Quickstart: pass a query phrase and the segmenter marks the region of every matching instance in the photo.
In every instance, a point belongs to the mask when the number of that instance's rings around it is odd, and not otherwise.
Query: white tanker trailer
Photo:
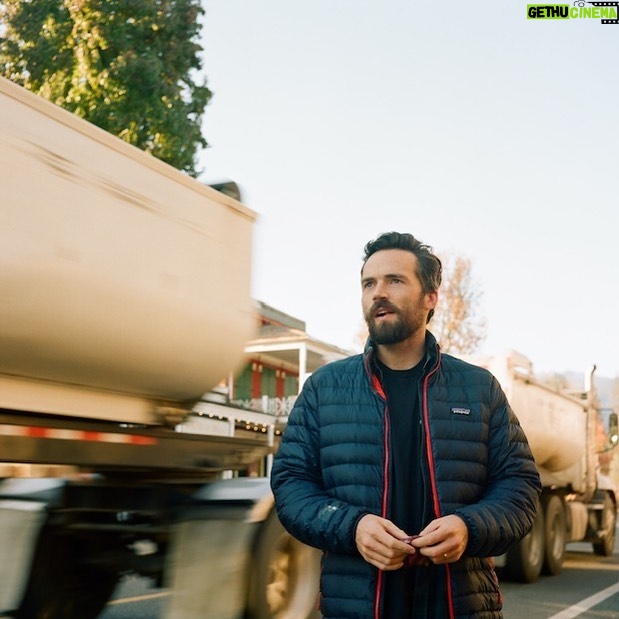
[[[596,433],[600,421],[593,382],[594,367],[585,374],[582,392],[560,391],[542,383],[534,377],[531,362],[524,356],[513,351],[505,355],[494,357],[467,357],[468,360],[490,370],[499,381],[528,438],[540,475],[543,487],[537,518],[529,535],[505,556],[497,559],[498,566],[502,564],[509,579],[527,582],[535,581],[540,573],[556,574],[561,571],[567,542],[592,542],[594,553],[608,557],[614,550],[618,498],[612,480],[600,474]],[[612,448],[617,439],[617,417],[614,413],[610,415],[608,432],[609,440],[605,448]]]
[[[316,560],[311,550],[290,540],[278,523],[267,478],[220,479],[264,459],[273,449],[272,440],[182,433],[176,430],[202,396],[242,362],[244,345],[256,323],[250,291],[252,233],[255,214],[239,202],[195,180],[20,87],[0,77],[0,557],[0,613],[24,619],[92,619],[100,613],[122,575],[136,572],[170,588],[165,619],[303,618],[314,612],[315,570],[304,575],[298,566]],[[273,561],[297,573],[272,596]]]

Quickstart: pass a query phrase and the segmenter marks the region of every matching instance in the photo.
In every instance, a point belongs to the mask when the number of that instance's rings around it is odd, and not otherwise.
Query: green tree
[[[199,37],[200,29],[199,18],[203,13],[199,0],[3,0],[0,4],[0,74],[193,176],[197,176],[196,153],[207,145],[200,128],[201,117],[211,95],[205,81],[196,81],[201,66]]]

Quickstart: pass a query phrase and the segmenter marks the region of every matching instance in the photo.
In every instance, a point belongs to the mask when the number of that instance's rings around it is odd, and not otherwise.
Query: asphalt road
[[[590,619],[619,619],[619,543],[611,557],[600,557],[593,554],[590,544],[569,544],[562,572],[556,576],[543,576],[534,584],[522,584],[503,582],[501,586],[504,594],[504,619]]]
[[[534,584],[521,584],[501,581],[504,598],[504,619],[605,619],[619,619],[619,547],[611,557],[599,557],[594,555],[589,544],[570,544],[562,572],[556,576],[543,576]],[[129,578],[118,589],[114,601],[109,604],[99,619],[165,619],[165,603],[169,596],[166,590],[149,588],[147,582],[138,578]]]

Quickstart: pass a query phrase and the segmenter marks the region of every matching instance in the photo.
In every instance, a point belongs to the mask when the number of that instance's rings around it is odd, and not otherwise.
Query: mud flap
[[[0,565],[0,612],[14,611],[19,607],[29,576],[32,559],[40,531],[46,519],[46,504],[41,502],[4,499],[0,499],[0,546],[2,558]]]
[[[247,478],[223,481],[208,485],[193,497],[195,502],[185,510],[178,522],[173,525],[170,550],[167,557],[165,569],[165,585],[172,592],[162,619],[240,619],[245,615],[248,586],[248,575],[254,538],[262,520],[266,517],[270,505],[268,480]]]
[[[163,619],[239,619],[244,615],[247,584],[247,571],[251,534],[255,525],[242,519],[235,520],[214,518],[210,520],[190,521],[177,524],[173,533],[171,550],[166,569],[166,585],[172,593]]]

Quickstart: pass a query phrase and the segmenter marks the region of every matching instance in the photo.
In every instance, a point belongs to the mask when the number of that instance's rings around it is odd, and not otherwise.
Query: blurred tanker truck
[[[542,572],[553,576],[561,571],[567,542],[590,542],[595,553],[601,556],[610,556],[614,551],[618,499],[613,481],[600,473],[599,452],[613,448],[617,443],[617,414],[610,413],[603,443],[599,446],[598,433],[601,423],[593,381],[594,367],[586,373],[582,391],[565,391],[552,388],[534,378],[531,361],[521,354],[513,352],[497,357],[467,357],[468,360],[490,370],[499,381],[528,438],[542,480],[543,490],[536,520],[531,531],[523,541],[504,556],[497,558],[497,565],[502,565],[508,579],[524,582],[534,582]]]
[[[315,609],[315,552],[288,537],[277,520],[266,477],[243,477],[237,474],[274,451],[273,440],[179,432],[179,424],[188,418],[197,401],[239,365],[256,320],[250,287],[253,212],[234,199],[195,180],[5,79],[0,78],[0,551],[0,613],[27,619],[89,619],[98,616],[124,574],[143,574],[171,592],[165,606],[166,619],[305,618]]]

